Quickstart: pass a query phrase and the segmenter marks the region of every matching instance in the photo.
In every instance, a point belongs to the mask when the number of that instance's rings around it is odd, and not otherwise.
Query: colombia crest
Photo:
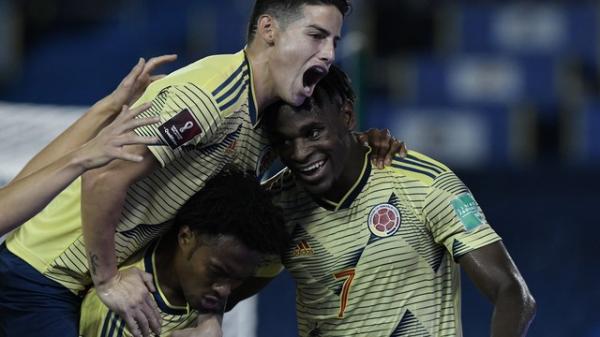
[[[375,235],[379,237],[389,237],[396,233],[400,226],[401,222],[401,217],[400,213],[396,207],[390,204],[381,204],[374,207],[370,212],[368,218],[368,222],[369,230]]]

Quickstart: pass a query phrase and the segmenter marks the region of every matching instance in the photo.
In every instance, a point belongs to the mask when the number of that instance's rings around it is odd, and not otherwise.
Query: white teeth
[[[325,162],[323,160],[321,161],[316,162],[305,168],[300,169],[301,172],[307,172],[318,169],[319,168],[323,166]]]

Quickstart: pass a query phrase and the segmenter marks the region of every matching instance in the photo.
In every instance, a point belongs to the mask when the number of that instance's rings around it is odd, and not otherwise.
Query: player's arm
[[[125,108],[120,116],[93,139],[78,149],[62,157],[48,165],[20,179],[11,181],[8,185],[0,190],[0,234],[8,231],[27,220],[38,212],[70,183],[85,171],[105,164],[111,160],[118,159],[133,161],[140,161],[141,157],[123,151],[123,145],[138,143],[143,144],[151,144],[159,141],[154,137],[143,137],[134,135],[129,132],[134,128],[157,122],[156,118],[142,119],[134,119],[136,115],[149,106],[142,106],[131,111]]]
[[[152,58],[146,62],[143,58],[137,63],[112,93],[97,102],[75,122],[37,154],[33,157],[13,180],[17,180],[27,176],[47,166],[65,154],[76,150],[96,136],[99,132],[116,118],[124,105],[130,105],[138,99],[150,83],[165,75],[152,75],[156,68],[164,64],[175,60],[177,55],[165,55],[158,57]]]
[[[501,241],[479,248],[459,257],[458,261],[466,273],[478,288],[494,305],[491,327],[491,337],[518,337],[525,336],[529,326],[535,315],[536,309],[536,304],[525,282]]]
[[[131,268],[124,271],[117,271],[114,235],[123,208],[126,195],[130,186],[160,165],[146,146],[142,145],[135,146],[126,147],[125,151],[143,157],[140,162],[115,161],[103,167],[85,173],[82,178],[82,218],[83,234],[86,247],[91,276],[100,299],[112,310],[118,313],[125,321],[134,336],[149,336],[151,328],[156,334],[160,334],[160,315],[153,302],[150,292],[155,291],[151,275],[136,268]]]
[[[386,166],[391,166],[392,158],[396,155],[399,155],[404,158],[407,154],[407,150],[404,142],[396,139],[391,133],[389,129],[373,129],[373,128],[363,132],[356,133],[358,140],[363,143],[367,144],[372,148],[371,157],[371,161],[373,165],[380,169]]]

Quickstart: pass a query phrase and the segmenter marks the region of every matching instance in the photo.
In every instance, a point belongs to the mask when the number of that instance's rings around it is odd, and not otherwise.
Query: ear
[[[178,241],[178,245],[184,250],[195,247],[196,245],[196,239],[197,239],[195,234],[189,227],[184,225],[180,227],[177,236]]]
[[[274,45],[275,41],[275,35],[277,26],[277,22],[273,16],[266,14],[262,14],[258,19],[257,32],[260,37],[266,44],[270,46]]]
[[[356,126],[356,120],[353,108],[353,104],[351,102],[347,101],[342,104],[341,109],[342,117],[344,121],[346,128],[350,131],[354,130]]]

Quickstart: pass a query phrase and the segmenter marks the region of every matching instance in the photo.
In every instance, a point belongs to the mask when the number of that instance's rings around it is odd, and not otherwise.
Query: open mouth
[[[327,69],[320,66],[313,66],[306,70],[306,71],[303,76],[303,84],[305,88],[313,88],[318,82],[320,80],[327,74]]]
[[[319,160],[305,167],[299,168],[297,169],[302,175],[310,177],[316,175],[322,167],[324,167],[326,163],[326,160]]]

